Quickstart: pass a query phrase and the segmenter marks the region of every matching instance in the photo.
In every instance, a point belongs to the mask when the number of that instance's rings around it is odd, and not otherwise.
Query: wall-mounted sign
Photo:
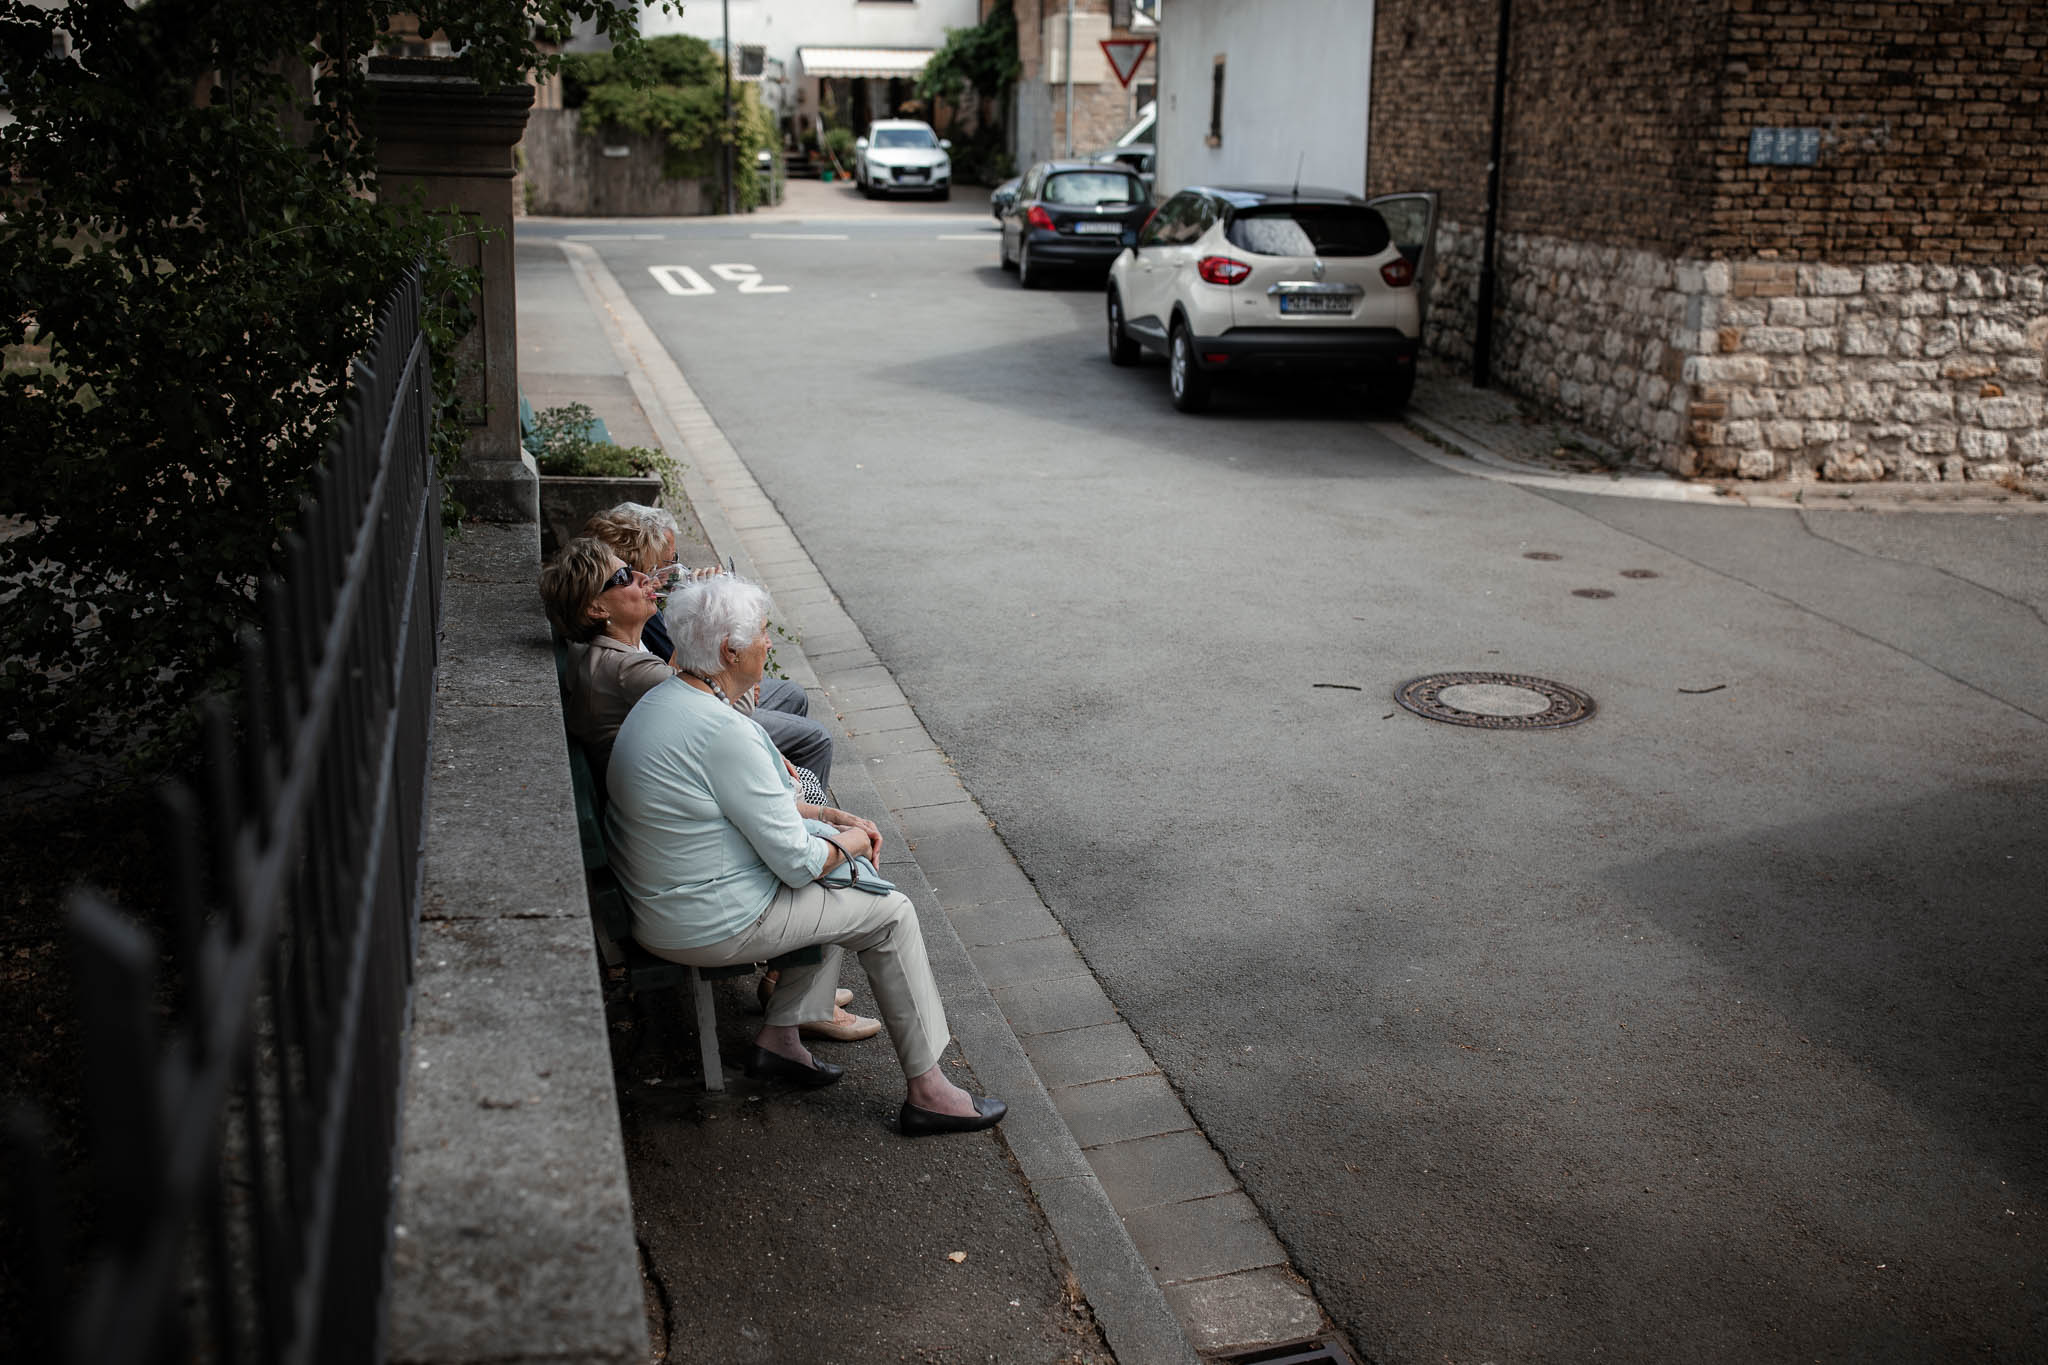
[[[1767,165],[1810,166],[1817,164],[1821,130],[1816,128],[1778,127],[1755,127],[1751,132],[1748,144],[1748,165]]]

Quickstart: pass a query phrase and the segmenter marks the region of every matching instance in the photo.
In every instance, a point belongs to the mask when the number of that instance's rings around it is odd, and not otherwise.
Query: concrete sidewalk
[[[976,1358],[1020,1362],[1191,1362],[1194,1357],[1175,1317],[1045,1092],[917,860],[861,749],[842,727],[832,783],[839,804],[875,820],[885,832],[883,869],[916,903],[957,1044],[947,1053],[948,1072],[1009,1102],[1012,1114],[996,1133],[910,1143],[893,1132],[902,1079],[887,1041],[819,1045],[820,1055],[848,1068],[840,1085],[810,1095],[753,1086],[729,1067],[726,1093],[704,1093],[686,1018],[615,1019],[614,1057],[651,1328],[659,1358],[788,1361]],[[813,714],[837,727],[811,659],[853,641],[818,631],[815,608],[831,594],[793,542],[769,564],[757,552],[773,509],[709,490],[701,464],[716,452],[702,428],[678,429],[676,394],[656,394],[667,358],[649,338],[626,335],[572,266],[579,247],[519,245],[521,385],[537,409],[573,400],[590,404],[620,441],[663,446],[689,464],[684,478],[712,554],[772,588],[779,622],[807,613],[801,644],[778,640],[776,664],[813,692]],[[722,1051],[734,1057],[758,1025],[751,978],[717,984]],[[860,972],[848,971],[857,1012],[876,1013]],[[938,763],[919,780],[952,781]]]

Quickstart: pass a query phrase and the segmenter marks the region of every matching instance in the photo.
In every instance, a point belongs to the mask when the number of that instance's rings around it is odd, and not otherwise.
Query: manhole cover
[[[1629,569],[1621,571],[1621,577],[1640,580],[1647,579],[1654,579],[1659,577],[1658,572],[1644,569]]]
[[[1538,561],[1558,561],[1563,557],[1555,552],[1539,551],[1530,551],[1523,554],[1524,559]]]
[[[1572,590],[1572,595],[1583,598],[1592,599],[1608,599],[1614,596],[1613,591],[1605,588],[1582,588]]]
[[[1456,672],[1427,675],[1406,682],[1395,691],[1395,700],[1403,708],[1431,720],[1477,728],[1500,729],[1549,729],[1573,725],[1594,715],[1595,703],[1587,694],[1553,681],[1529,675],[1489,672]]]

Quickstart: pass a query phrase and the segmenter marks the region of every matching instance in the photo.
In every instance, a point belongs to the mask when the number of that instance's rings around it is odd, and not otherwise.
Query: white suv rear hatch
[[[1234,327],[1339,328],[1388,327],[1413,337],[1419,334],[1419,306],[1409,267],[1377,211],[1362,205],[1296,203],[1246,208],[1233,213],[1224,235],[1232,257],[1250,267],[1249,276],[1229,290]]]

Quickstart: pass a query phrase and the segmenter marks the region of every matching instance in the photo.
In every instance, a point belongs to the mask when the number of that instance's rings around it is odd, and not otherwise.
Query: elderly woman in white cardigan
[[[938,1063],[950,1036],[913,907],[901,893],[820,882],[845,878],[841,865],[873,854],[873,827],[851,817],[829,823],[799,816],[790,779],[765,733],[724,701],[759,682],[769,647],[766,592],[736,577],[719,576],[679,588],[666,612],[679,676],[644,695],[620,727],[611,756],[607,826],[613,865],[634,912],[634,939],[656,955],[699,967],[761,961],[811,944],[825,947],[821,964],[784,969],[747,1066],[748,1073],[811,1089],[832,1084],[843,1071],[813,1058],[800,1040],[800,1023],[831,1018],[841,957],[853,951],[868,975],[908,1083],[898,1126],[910,1136],[992,1127],[1006,1112],[1002,1101],[968,1094],[945,1076]]]

